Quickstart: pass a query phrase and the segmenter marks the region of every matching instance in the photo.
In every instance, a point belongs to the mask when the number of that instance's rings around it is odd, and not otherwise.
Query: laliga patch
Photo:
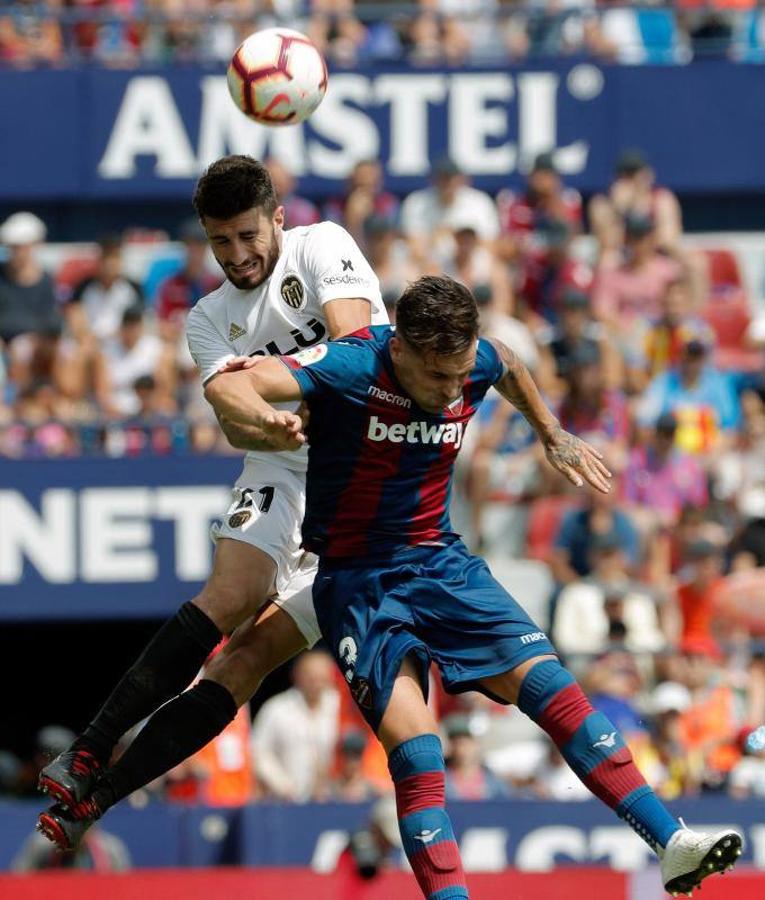
[[[329,350],[326,342],[312,347],[304,349],[292,356],[300,365],[305,367],[318,362],[324,358]]]
[[[246,524],[252,516],[252,512],[249,510],[243,510],[235,513],[229,517],[228,522],[229,527],[234,528],[239,528]]]

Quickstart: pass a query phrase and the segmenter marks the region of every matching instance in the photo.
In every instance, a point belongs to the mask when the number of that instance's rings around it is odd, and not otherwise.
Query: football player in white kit
[[[217,416],[230,444],[247,451],[232,505],[214,531],[216,545],[213,572],[200,593],[166,622],[116,687],[96,717],[70,748],[41,770],[40,785],[57,803],[41,815],[37,826],[63,850],[75,849],[88,827],[112,804],[176,765],[220,733],[269,672],[320,638],[310,593],[316,564],[300,548],[300,528],[304,512],[307,451],[294,439],[280,438],[278,443],[254,428],[237,425]],[[227,278],[222,287],[199,301],[186,321],[188,342],[212,408],[227,374],[263,355],[310,354],[312,346],[369,325],[388,322],[377,279],[351,235],[331,221],[283,231],[284,215],[265,167],[249,156],[228,156],[212,164],[198,182],[194,202],[216,258]],[[107,768],[115,744],[129,728],[151,715],[138,737],[113,767]],[[200,683],[185,691],[223,635],[234,633],[229,643],[211,660]]]

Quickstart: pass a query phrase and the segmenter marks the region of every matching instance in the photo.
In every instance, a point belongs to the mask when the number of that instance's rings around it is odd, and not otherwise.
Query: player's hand
[[[281,410],[272,410],[263,415],[259,426],[274,446],[274,450],[297,450],[307,441],[303,431],[303,425],[301,417],[295,413]]]
[[[602,454],[583,440],[565,431],[558,425],[552,437],[544,444],[547,458],[552,467],[566,476],[571,483],[580,488],[586,482],[603,493],[609,493],[611,486],[611,474],[602,461]]]
[[[225,361],[218,369],[218,373],[224,373],[244,370],[252,368],[260,362],[263,358],[262,356],[237,356]]]

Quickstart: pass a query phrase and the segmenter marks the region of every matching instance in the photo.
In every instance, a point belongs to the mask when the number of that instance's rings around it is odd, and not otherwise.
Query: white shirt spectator
[[[332,661],[324,652],[312,651],[302,655],[297,661],[294,676],[296,686],[268,700],[260,710],[253,723],[252,745],[255,769],[266,791],[278,797],[305,803],[313,797],[320,782],[328,777],[339,733],[340,696],[332,684]]]
[[[137,379],[143,376],[154,376],[161,360],[164,347],[160,338],[151,334],[143,334],[132,347],[127,347],[118,339],[111,339],[105,343],[103,351],[109,378],[111,402],[120,413],[126,416],[135,415],[138,411],[141,404],[133,386]]]
[[[99,340],[111,338],[118,332],[124,312],[129,308],[142,303],[142,294],[138,285],[124,277],[118,277],[108,288],[95,278],[88,278],[78,286],[69,302],[80,304],[92,334]]]
[[[481,240],[492,240],[499,235],[499,222],[497,210],[490,196],[470,186],[464,185],[457,188],[452,204],[444,206],[436,189],[431,187],[413,192],[405,200],[401,209],[401,225],[403,233],[408,237],[427,235],[440,229],[452,229],[457,225],[469,223]]]

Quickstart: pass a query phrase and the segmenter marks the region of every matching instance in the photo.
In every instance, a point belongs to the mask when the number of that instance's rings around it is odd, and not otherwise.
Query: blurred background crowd
[[[660,2],[601,2],[597,0],[421,0],[411,3],[370,2],[349,0],[192,0],[191,4],[171,0],[26,0],[3,5],[0,15],[0,63],[13,66],[63,66],[89,61],[116,67],[193,62],[227,63],[235,47],[252,31],[281,23],[308,33],[336,66],[353,65],[360,61],[404,59],[424,65],[441,64],[460,66],[474,62],[536,58],[567,55],[621,63],[684,63],[716,57],[759,62],[765,54],[762,12],[756,0],[679,0],[672,4]]]
[[[345,192],[320,208],[300,195],[299,184],[277,160],[267,161],[291,227],[333,218],[353,233],[378,275],[389,312],[405,284],[423,272],[446,272],[470,286],[480,306],[483,332],[509,343],[527,364],[564,427],[600,447],[616,479],[611,495],[575,491],[549,469],[526,421],[493,393],[470,428],[457,479],[454,522],[551,637],[594,701],[623,732],[648,779],[666,799],[706,792],[765,797],[765,339],[765,321],[733,251],[724,247],[701,249],[684,236],[680,205],[638,150],[624,149],[610,183],[586,203],[560,176],[551,153],[536,157],[524,190],[490,196],[474,188],[449,158],[435,163],[430,186],[401,199],[384,190],[379,163],[365,160],[354,167]],[[185,313],[220,280],[199,223],[189,219],[175,235],[141,232],[102,236],[90,245],[47,245],[45,222],[21,209],[0,224],[5,259],[0,272],[0,455],[11,459],[230,453],[206,403],[183,337]],[[238,803],[269,797],[293,802],[367,799],[390,787],[383,755],[353,708],[328,656],[320,650],[300,657],[292,672],[293,686],[261,704],[251,725],[247,710],[204,752],[149,790],[180,802]],[[496,706],[477,694],[448,697],[434,677],[430,699],[441,721],[448,754],[448,791],[453,798],[543,797],[575,801],[589,798],[541,732],[515,709]],[[59,727],[38,734],[38,756],[25,762],[0,752],[0,792],[30,794],[43,755],[66,747],[72,736]]]

